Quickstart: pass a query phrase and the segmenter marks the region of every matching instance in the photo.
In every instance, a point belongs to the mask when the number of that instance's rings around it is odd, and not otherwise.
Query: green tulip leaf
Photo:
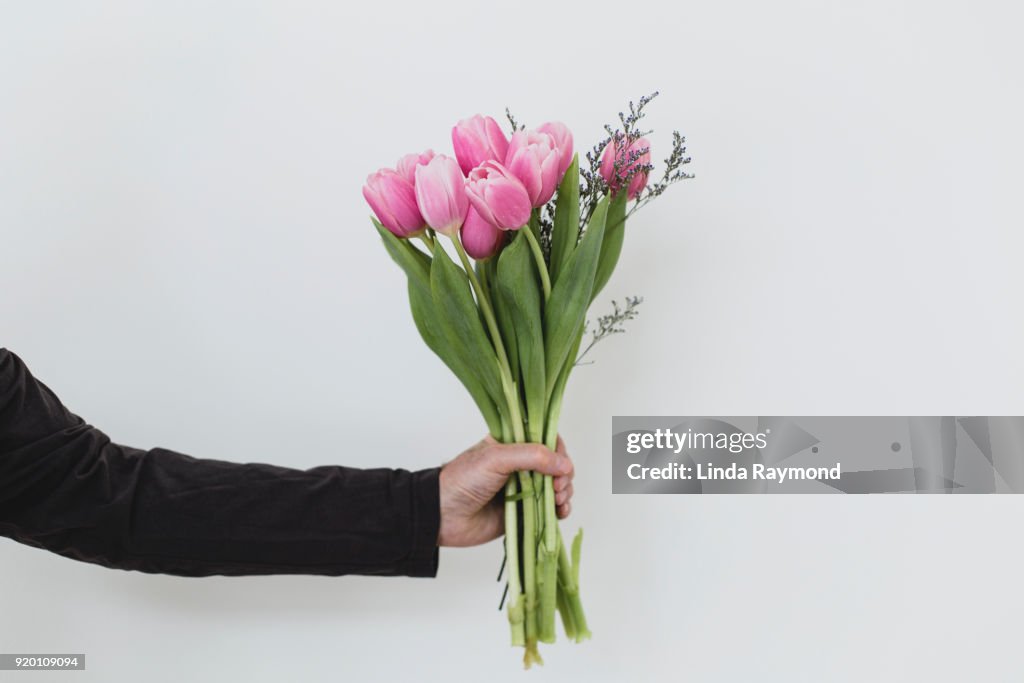
[[[478,268],[478,273],[482,273],[492,290],[491,298],[496,320],[507,354],[513,379],[519,377],[520,371],[520,361],[515,330],[515,326],[510,309],[496,291],[499,258],[492,257],[486,261],[484,268]],[[479,267],[480,262],[476,262]]]
[[[606,196],[596,206],[583,237],[567,262],[562,275],[554,285],[544,313],[547,395],[551,396],[554,385],[565,363],[573,363],[576,359],[567,357],[577,339],[590,303],[599,257],[604,236],[609,201]]]
[[[556,197],[555,212],[551,238],[550,267],[551,282],[555,283],[576,247],[579,235],[580,212],[579,199],[579,168],[578,155],[574,155],[573,161],[568,168],[559,186]]]
[[[544,341],[542,309],[543,301],[537,266],[526,235],[520,230],[511,244],[502,251],[498,261],[495,299],[501,302],[501,306],[508,314],[512,327],[522,380],[520,385],[525,399],[529,437],[532,442],[542,442],[546,409],[547,388],[545,381]]]
[[[374,220],[389,255],[406,272],[409,302],[414,323],[424,342],[446,365],[465,387],[483,415],[492,436],[501,438],[501,419],[498,409],[483,385],[447,342],[439,325],[430,285],[431,257],[416,248],[406,240],[398,238]]]
[[[498,408],[483,385],[469,367],[464,363],[447,343],[439,326],[434,302],[430,292],[415,286],[410,278],[408,286],[410,304],[415,325],[426,343],[462,383],[470,394],[487,423],[489,432],[497,439],[501,438],[501,417]]]
[[[591,300],[595,298],[607,283],[615,269],[621,253],[624,238],[627,197],[627,193],[619,192],[612,199],[609,206],[604,238],[601,249]]]
[[[453,262],[438,239],[435,245],[430,274],[431,291],[438,325],[445,339],[455,355],[481,383],[495,405],[505,405],[498,362],[493,345],[484,327],[466,272]]]
[[[422,286],[429,292],[430,267],[431,257],[415,247],[406,239],[402,239],[396,236],[380,224],[376,219],[372,218],[374,224],[383,241],[385,247],[391,257],[395,262],[417,286]]]

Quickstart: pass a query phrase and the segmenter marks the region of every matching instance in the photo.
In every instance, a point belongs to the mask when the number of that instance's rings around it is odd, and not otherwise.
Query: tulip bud
[[[501,230],[516,230],[529,222],[531,211],[530,198],[524,185],[500,163],[493,161],[487,161],[471,171],[466,182],[466,192],[472,205],[487,222]]]
[[[403,238],[414,236],[423,231],[425,227],[424,219],[417,205],[413,184],[391,169],[381,169],[369,176],[363,190],[363,195],[382,225],[398,237]]]
[[[505,161],[506,168],[519,179],[527,190],[533,208],[542,206],[551,199],[562,175],[559,171],[560,157],[559,151],[552,136],[546,133],[531,131],[518,131],[512,135]]]
[[[469,206],[465,188],[465,180],[455,160],[443,155],[436,155],[425,165],[415,165],[415,193],[416,203],[426,223],[436,231],[450,237],[454,235],[464,221]]]
[[[571,163],[574,154],[572,133],[565,124],[558,122],[549,122],[543,124],[537,128],[538,132],[546,133],[552,137],[560,155],[559,172],[559,183]]]
[[[648,174],[646,170],[633,171],[649,164],[651,159],[649,142],[644,138],[638,138],[623,149],[625,139],[613,138],[607,145],[602,156],[600,172],[605,181],[609,186],[613,193],[617,192],[621,183],[633,172],[627,190],[627,198],[633,200],[646,185]],[[630,156],[638,155],[631,163]],[[618,164],[617,173],[615,168]]]
[[[398,173],[408,180],[411,184],[415,184],[415,168],[419,165],[426,165],[434,158],[435,154],[432,150],[426,150],[425,152],[418,154],[413,153],[403,156],[398,162],[396,169]]]
[[[461,230],[461,239],[467,253],[477,260],[482,260],[490,257],[497,253],[504,241],[506,233],[488,222],[471,206]]]
[[[455,156],[463,173],[467,176],[472,169],[487,161],[504,162],[508,147],[508,141],[497,122],[492,117],[485,117],[479,114],[467,119],[459,121],[452,130],[452,139]]]

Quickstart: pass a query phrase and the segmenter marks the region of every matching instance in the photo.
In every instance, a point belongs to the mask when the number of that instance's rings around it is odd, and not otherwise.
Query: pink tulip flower
[[[381,169],[369,176],[362,192],[380,223],[397,237],[405,238],[417,235],[425,229],[424,219],[418,207],[413,184],[391,169]]]
[[[551,199],[561,178],[559,171],[560,153],[552,136],[546,133],[531,131],[517,131],[512,136],[505,161],[506,168],[521,181],[527,190],[532,207],[536,208],[544,205]]]
[[[633,169],[650,164],[651,155],[649,142],[644,138],[635,139],[626,149],[615,149],[623,147],[624,139],[617,141],[613,138],[606,147],[602,156],[600,172],[602,176],[614,193],[618,191],[621,180],[627,177]],[[647,171],[640,171],[635,173],[630,180],[627,190],[627,198],[632,201],[647,184]],[[636,153],[640,155],[630,163],[628,158]],[[614,167],[617,162],[619,166],[617,174]]]
[[[415,165],[415,193],[416,203],[423,218],[427,224],[439,233],[452,237],[463,223],[469,207],[465,186],[465,179],[456,161],[444,155],[436,155],[425,165]]]
[[[571,163],[574,154],[572,133],[566,125],[560,122],[549,122],[543,124],[537,128],[538,132],[546,133],[554,139],[555,145],[558,148],[560,157],[559,170],[559,183]]]
[[[528,223],[532,209],[529,195],[522,183],[501,164],[495,161],[487,161],[471,171],[466,182],[466,191],[472,205],[487,222],[501,230],[516,230]]]
[[[508,147],[508,141],[497,122],[492,118],[479,115],[459,121],[452,130],[452,139],[455,156],[462,170],[465,175],[484,162],[491,160],[501,162],[505,160]]]
[[[435,154],[432,150],[428,150],[419,154],[412,153],[404,156],[398,161],[396,168],[397,172],[413,184],[415,183],[415,168],[419,165],[426,165],[434,158]]]
[[[491,257],[498,252],[504,240],[506,233],[485,220],[476,209],[471,206],[461,230],[461,239],[467,253],[478,261]]]

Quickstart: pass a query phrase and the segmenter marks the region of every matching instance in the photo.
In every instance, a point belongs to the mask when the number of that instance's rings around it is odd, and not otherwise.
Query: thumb
[[[501,444],[493,447],[495,454],[487,459],[492,463],[492,467],[499,473],[506,476],[516,471],[530,470],[555,476],[564,475],[571,471],[572,467],[570,459],[565,454],[557,454],[540,444]]]

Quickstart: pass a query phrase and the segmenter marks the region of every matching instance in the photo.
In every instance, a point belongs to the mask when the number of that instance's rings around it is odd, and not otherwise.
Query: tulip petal
[[[510,179],[504,182],[490,182],[485,189],[485,199],[493,214],[499,227],[515,230],[526,224],[529,220],[531,209],[531,202],[526,190],[519,181]]]
[[[486,132],[487,141],[494,159],[499,161],[504,160],[508,150],[509,142],[505,136],[498,123],[491,117],[485,117],[484,121]]]
[[[370,205],[381,224],[398,237],[407,237],[417,233],[424,228],[424,220],[415,202],[413,186],[395,171],[391,169],[381,169],[367,178],[367,183],[363,190],[364,197]]]
[[[471,206],[472,211],[478,214],[488,223],[498,228],[497,220],[484,199],[475,193],[469,192],[468,196]]]
[[[488,258],[496,253],[504,237],[504,233],[485,219],[477,211],[470,209],[461,230],[461,239],[467,253],[475,259],[480,260]]]
[[[560,181],[561,176],[565,173],[559,171],[561,161],[556,149],[541,162],[540,176],[542,180],[541,189],[538,196],[534,202],[535,206],[541,206],[549,201],[552,197]]]
[[[415,181],[415,166],[427,164],[435,155],[434,151],[429,149],[420,154],[412,153],[403,156],[398,162],[396,166],[396,171],[412,185]]]
[[[516,131],[510,141],[506,164],[509,171],[525,186],[533,208],[543,206],[552,197],[561,177],[559,170],[561,160],[553,135],[540,131]]]
[[[417,166],[415,172],[415,194],[418,207],[428,225],[445,235],[453,235],[462,223],[468,208],[468,201],[465,194],[464,180],[455,160],[443,155],[437,155],[428,164]]]
[[[555,146],[558,150],[560,159],[557,185],[561,180],[571,163],[574,154],[572,133],[566,125],[557,121],[555,122],[547,122],[538,127],[537,131],[549,134],[554,141]]]
[[[383,201],[380,195],[368,186],[363,186],[363,196],[382,225],[395,235],[400,237],[404,236],[398,222]]]
[[[497,122],[493,118],[477,115],[460,121],[452,128],[452,138],[454,153],[463,174],[468,175],[474,168],[487,161],[504,161],[508,147],[508,141]]]

